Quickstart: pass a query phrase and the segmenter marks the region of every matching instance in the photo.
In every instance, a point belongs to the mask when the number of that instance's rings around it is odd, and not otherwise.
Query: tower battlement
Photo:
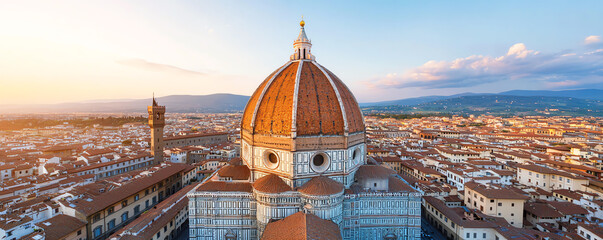
[[[148,123],[151,128],[156,127],[164,127],[165,125],[165,119],[164,115],[166,111],[166,107],[164,106],[148,106]]]

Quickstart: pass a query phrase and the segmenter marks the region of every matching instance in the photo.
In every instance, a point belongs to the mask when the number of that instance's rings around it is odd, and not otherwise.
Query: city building
[[[220,143],[228,141],[228,133],[222,132],[214,132],[210,133],[197,133],[184,135],[172,136],[166,137],[163,139],[164,147],[169,148],[192,146],[202,145],[203,146],[207,145]]]
[[[582,176],[574,173],[574,174],[559,170],[537,165],[519,165],[517,168],[517,179],[519,183],[529,186],[533,186],[541,188],[547,191],[551,191],[555,189],[582,190],[583,192],[589,184],[588,178]]]
[[[41,233],[35,232],[30,235],[32,239],[57,240],[85,240],[87,235],[86,230],[86,222],[74,217],[62,214],[61,214],[40,223],[36,225],[37,228],[43,230]]]
[[[141,216],[131,222],[109,237],[112,240],[149,239],[153,240],[174,239],[182,232],[184,224],[188,224],[188,199],[185,195],[196,186],[194,185],[188,185],[141,215]]]
[[[470,208],[478,209],[483,213],[490,216],[503,217],[507,222],[516,227],[521,228],[523,227],[524,202],[530,198],[526,195],[521,194],[508,188],[497,187],[496,185],[484,185],[473,182],[465,183],[465,188],[464,205]]]
[[[66,173],[80,176],[87,175],[94,175],[96,179],[99,179],[113,176],[135,170],[147,168],[154,164],[154,157],[147,152],[132,156],[131,156],[118,159],[111,161],[104,162],[67,170]]]
[[[105,239],[112,234],[135,219],[141,214],[154,206],[183,187],[182,180],[183,175],[185,175],[194,168],[190,165],[180,164],[163,165],[154,172],[143,172],[132,179],[132,181],[117,187],[106,187],[93,184],[86,185],[74,190],[56,197],[64,213],[87,222],[86,228],[87,238],[91,240]]]
[[[444,200],[430,196],[423,196],[423,214],[429,223],[442,233],[444,238],[453,240],[476,239],[488,239],[505,240],[520,239],[531,240],[554,239],[568,239],[559,235],[530,229],[518,228],[511,225],[502,217],[496,217],[485,215],[478,211],[472,210],[462,207],[454,207],[448,206]]]

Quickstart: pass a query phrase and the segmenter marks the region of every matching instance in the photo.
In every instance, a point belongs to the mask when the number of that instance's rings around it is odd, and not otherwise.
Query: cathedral
[[[381,166],[367,163],[365,126],[362,113],[353,94],[337,76],[317,62],[311,50],[312,44],[305,31],[303,20],[299,35],[293,44],[294,52],[287,63],[277,69],[264,80],[252,95],[244,111],[241,124],[241,159],[234,160],[207,178],[195,189],[188,194],[190,239],[421,239],[421,194],[396,175],[395,171]]]

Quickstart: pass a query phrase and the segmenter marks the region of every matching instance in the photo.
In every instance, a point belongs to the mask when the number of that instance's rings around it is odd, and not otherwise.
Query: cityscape
[[[434,55],[448,60],[428,60],[401,73],[382,74],[375,57],[389,54],[381,48],[400,45],[364,35],[362,31],[374,33],[361,18],[341,22],[339,18],[361,11],[378,12],[365,21],[383,25],[385,40],[401,19],[419,25],[424,16],[397,16],[400,12],[414,11],[432,18],[429,6],[415,3],[382,3],[349,2],[301,4],[342,10],[330,22],[323,12],[306,5],[287,16],[304,10],[311,15],[281,18],[265,15],[273,9],[289,10],[297,6],[281,3],[183,3],[108,2],[101,7],[98,2],[57,1],[55,5],[42,2],[0,3],[16,21],[19,10],[30,9],[40,16],[30,19],[42,39],[45,24],[56,31],[46,37],[64,34],[74,47],[52,49],[65,55],[38,71],[16,64],[40,64],[52,45],[31,45],[40,50],[30,55],[20,51],[13,38],[29,36],[26,29],[8,28],[6,49],[15,50],[0,58],[6,67],[0,72],[0,179],[0,240],[108,240],[363,239],[451,240],[472,239],[503,240],[603,240],[603,58],[602,21],[585,21],[588,17],[601,18],[601,3],[582,3],[570,6],[554,2],[549,10],[563,11],[584,21],[580,28],[590,35],[579,37],[582,47],[552,51],[548,45],[539,51],[529,49],[522,43],[515,43],[500,57],[488,50],[450,61],[450,56]],[[186,51],[189,39],[179,39],[179,33],[161,32],[168,25],[152,24],[158,18],[180,25],[184,18],[190,25],[228,22],[199,30],[209,39],[220,33],[230,40],[206,40],[216,47],[198,46]],[[155,36],[156,43],[130,42],[120,37],[123,46],[106,44],[123,30],[121,25],[140,24],[141,28],[127,30],[134,40]],[[513,16],[551,27],[532,18],[531,11],[543,5],[531,2]],[[222,56],[190,64],[169,64],[212,53]],[[139,58],[107,57],[115,49],[141,54]],[[289,51],[270,46],[274,39],[287,41]],[[493,41],[475,48],[491,49],[507,43]],[[228,57],[232,58],[232,72],[221,72]],[[113,60],[97,68],[87,65],[105,58]],[[115,19],[97,22],[98,16],[112,13]],[[85,24],[99,24],[92,32],[79,28]],[[84,45],[92,41],[99,46],[94,53]],[[241,42],[220,31],[236,31]],[[516,37],[540,39],[531,33],[523,32]],[[87,78],[85,83],[69,80],[74,75]],[[495,17],[500,11],[479,5]],[[400,60],[399,66],[412,65],[411,60]],[[416,49],[435,43],[417,42]],[[512,5],[490,3],[504,10]],[[71,10],[71,6],[89,14],[85,16]],[[432,58],[412,54],[403,58]],[[459,9],[441,2],[443,9]],[[247,22],[247,13],[258,18]],[[455,23],[436,23],[453,28]],[[96,80],[101,75],[112,80]],[[98,42],[87,39],[94,34]]]

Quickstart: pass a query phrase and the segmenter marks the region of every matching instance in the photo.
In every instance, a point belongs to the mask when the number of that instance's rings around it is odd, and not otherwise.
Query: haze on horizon
[[[337,74],[350,88],[361,103],[430,95],[447,95],[464,92],[499,92],[516,89],[549,90],[603,88],[603,1],[518,1],[488,2],[480,1],[380,2],[306,1],[302,4],[282,1],[176,1],[164,2],[130,1],[26,1],[1,1],[0,11],[0,104],[56,103],[97,99],[133,99],[167,95],[227,93],[250,95],[265,77],[287,61],[298,33],[300,16],[304,15],[307,33],[313,44],[313,52],[317,61]]]

